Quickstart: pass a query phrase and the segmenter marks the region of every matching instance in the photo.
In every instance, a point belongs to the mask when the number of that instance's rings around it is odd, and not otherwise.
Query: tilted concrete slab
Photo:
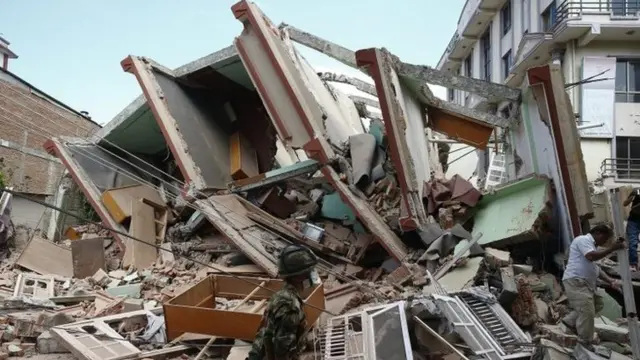
[[[177,118],[173,116],[166,97],[174,94],[165,94],[163,87],[159,84],[158,77],[163,77],[168,84],[174,81],[173,73],[166,70],[156,68],[145,58],[134,56],[128,56],[121,63],[124,70],[135,75],[142,89],[147,102],[178,165],[187,183],[191,184],[198,190],[219,186],[221,181],[213,171],[221,171],[218,167],[212,167],[208,164],[202,168],[196,161],[189,149],[189,145],[194,147],[193,143],[189,144],[185,138],[184,129],[180,125]],[[216,164],[217,162],[213,154],[200,154],[206,156]],[[204,173],[207,168],[211,169],[208,174]],[[204,136],[205,132],[196,132]]]
[[[485,195],[477,205],[475,209],[473,234],[482,233],[482,237],[478,243],[482,246],[489,246],[498,248],[535,239],[544,234],[546,229],[540,226],[545,222],[538,220],[539,216],[544,219],[552,214],[552,209],[548,205],[552,197],[549,179],[535,176],[526,178],[502,185],[491,193]]]
[[[367,203],[357,197],[340,179],[337,173],[328,164],[335,156],[333,151],[324,135],[326,130],[324,124],[330,120],[348,123],[343,114],[335,112],[339,109],[333,98],[312,69],[305,67],[297,56],[287,38],[286,32],[282,33],[274,26],[255,4],[243,0],[232,7],[234,14],[244,25],[244,30],[235,42],[239,54],[253,81],[286,147],[303,148],[309,157],[323,164],[322,172],[343,200],[354,212],[363,224],[397,260],[406,259],[407,248],[399,238]]]
[[[100,218],[103,224],[112,229],[127,233],[127,229],[113,219],[104,205],[101,200],[102,193],[85,169],[78,161],[80,156],[91,161],[95,161],[98,166],[100,165],[95,157],[82,149],[82,147],[96,146],[82,139],[51,138],[45,143],[44,147],[48,153],[57,157],[63,164],[83,193],[92,207]],[[124,250],[124,245],[127,238],[115,232],[111,232],[119,247]],[[69,146],[71,143],[78,148],[74,151]]]
[[[392,161],[396,171],[403,198],[400,222],[401,230],[409,231],[427,226],[427,218],[422,199],[422,193],[425,182],[429,180],[431,172],[427,139],[425,133],[424,113],[421,105],[401,83],[386,54],[377,49],[369,49],[356,52],[356,59],[359,66],[365,68],[375,81],[377,91],[383,116]]]

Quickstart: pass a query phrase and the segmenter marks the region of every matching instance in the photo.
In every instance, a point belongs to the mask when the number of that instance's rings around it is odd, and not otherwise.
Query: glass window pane
[[[405,347],[405,341],[403,333],[403,323],[399,313],[400,309],[397,305],[390,309],[372,316],[374,335],[375,360],[402,360],[407,358]]]
[[[640,103],[640,94],[638,93],[634,93],[632,94],[628,94],[627,98],[627,102],[638,103]]]
[[[615,158],[612,165],[613,169],[617,172],[617,176],[621,178],[629,178],[629,164],[628,159],[629,155],[628,150],[629,142],[629,138],[625,137],[616,137],[616,151]]]
[[[628,158],[629,155],[628,150],[628,139],[630,138],[624,137],[616,137],[616,153],[615,157],[618,158]]]
[[[627,97],[627,93],[616,93],[615,96],[615,102],[620,103],[624,103],[628,102]]]
[[[629,62],[628,75],[629,80],[628,89],[630,91],[640,91],[640,62],[636,61],[632,62]]]
[[[616,91],[626,91],[627,89],[627,62],[625,61],[620,61],[616,63],[616,70],[615,87]]]
[[[636,179],[640,178],[640,138],[635,137],[629,139],[629,168],[630,178]]]

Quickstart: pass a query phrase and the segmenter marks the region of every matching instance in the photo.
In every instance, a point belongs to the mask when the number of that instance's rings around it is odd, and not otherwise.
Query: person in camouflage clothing
[[[314,285],[312,275],[317,262],[316,256],[308,249],[293,245],[285,247],[280,255],[278,263],[279,271],[279,276],[285,280],[285,286],[270,298],[265,312],[264,312],[260,328],[257,333],[247,360],[294,360],[298,359],[301,342],[307,325],[303,307],[304,303],[300,295],[301,291]]]

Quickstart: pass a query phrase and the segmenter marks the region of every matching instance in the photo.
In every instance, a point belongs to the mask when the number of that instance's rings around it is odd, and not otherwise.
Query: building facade
[[[589,181],[601,181],[606,186],[640,183],[640,0],[468,0],[461,13],[456,31],[438,64],[439,69],[522,88],[527,69],[554,61],[562,65],[566,86],[580,130],[582,149]],[[482,106],[482,101],[464,92],[448,89],[448,100],[472,107]],[[478,158],[468,157],[458,167],[469,168]],[[499,106],[494,110],[507,116],[507,110]]]
[[[39,200],[46,200],[56,192],[61,183],[63,167],[59,160],[46,153],[43,148],[44,142],[51,136],[87,137],[99,129],[100,125],[91,120],[87,115],[76,111],[40,90],[15,74],[9,71],[10,60],[18,57],[8,49],[8,42],[0,37],[0,55],[3,59],[3,65],[0,69],[0,124],[3,128],[0,132],[0,169],[6,185]],[[19,197],[14,197],[12,219],[15,225],[37,226],[44,211],[44,207]]]

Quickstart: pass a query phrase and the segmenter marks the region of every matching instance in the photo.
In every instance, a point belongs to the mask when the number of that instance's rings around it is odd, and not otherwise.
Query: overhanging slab
[[[133,73],[136,77],[142,89],[146,99],[174,157],[184,177],[186,182],[191,183],[197,189],[206,189],[208,183],[198,165],[189,152],[187,142],[179,128],[177,119],[172,115],[167,102],[166,96],[161,87],[156,77],[158,73],[154,71],[150,63],[143,58],[135,56],[129,56],[121,62],[124,71]],[[209,178],[209,183],[213,182],[219,186],[219,181],[213,181]]]
[[[91,161],[90,156],[82,150],[78,150],[74,151],[67,146],[69,142],[59,138],[51,138],[43,145],[48,152],[61,160],[67,170],[70,174],[102,221],[103,224],[110,228],[126,233],[127,229],[113,219],[106,208],[102,203],[101,198],[102,193],[83,166],[77,161],[79,157],[84,157]],[[112,235],[121,249],[124,249],[125,237],[117,233],[112,231]],[[72,142],[80,146],[96,146],[79,139],[73,139]],[[125,177],[123,184],[140,184],[133,179]]]
[[[243,32],[234,41],[237,51],[255,86],[285,146],[295,148],[304,148],[309,157],[326,164],[333,156],[333,151],[323,136],[323,126],[326,115],[307,86],[283,41],[277,36],[280,32],[268,19],[255,4],[248,1],[240,1],[231,7],[235,17],[244,24]]]
[[[422,82],[473,93],[483,97],[492,102],[509,101],[519,101],[521,94],[520,90],[503,85],[459,75],[431,68],[432,67],[421,65],[415,65],[399,61],[395,64],[397,73],[401,76],[421,80]]]

